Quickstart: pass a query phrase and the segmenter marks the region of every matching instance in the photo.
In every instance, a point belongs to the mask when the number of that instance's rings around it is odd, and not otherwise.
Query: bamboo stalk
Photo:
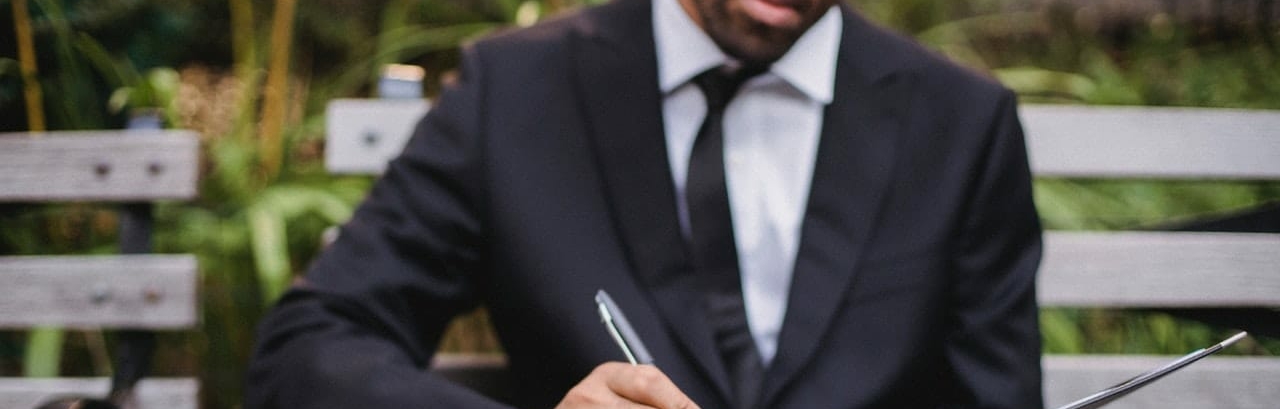
[[[265,176],[269,180],[277,175],[283,159],[284,143],[282,133],[286,117],[287,93],[291,38],[296,4],[296,0],[277,0],[273,16],[270,55],[266,82],[260,132],[260,156]]]
[[[37,66],[29,12],[25,0],[13,0],[12,5],[19,56],[21,74],[24,82],[24,93],[27,110],[28,126],[30,131],[41,132],[47,130],[43,108],[43,100],[41,88],[37,76]]]
[[[236,111],[230,134],[239,142],[250,142],[256,120],[260,78],[259,70],[260,66],[256,50],[255,37],[254,5],[252,0],[230,0],[228,4],[230,13],[232,46],[235,74],[241,82],[239,97],[235,103]]]

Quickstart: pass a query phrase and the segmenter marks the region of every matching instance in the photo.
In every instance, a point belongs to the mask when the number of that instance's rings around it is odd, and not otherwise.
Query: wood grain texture
[[[191,255],[111,255],[107,256],[64,256],[50,257],[38,256],[0,257],[0,321],[0,328],[22,328],[52,325],[85,328],[113,327],[124,328],[180,329],[193,327],[198,322],[197,269],[196,258]]]
[[[1160,232],[1047,232],[1045,239],[1045,252],[1039,276],[1039,299],[1043,306],[1167,307],[1213,307],[1246,306],[1280,307],[1280,234]]]
[[[1280,179],[1280,130],[1280,111],[1191,108],[1131,107],[1099,107],[1056,105],[1024,105],[1020,108],[1033,170],[1037,176],[1052,177],[1148,178],[1167,179]],[[403,147],[417,121],[427,111],[429,104],[422,100],[344,100],[332,100],[327,111],[326,166],[330,172],[346,174],[378,174]]]
[[[398,155],[411,135],[415,126],[429,108],[429,101],[422,99],[336,99],[328,103],[326,110],[326,131],[325,164],[329,172],[337,174],[381,174],[388,162]]]
[[[1280,179],[1280,119],[1280,111],[1187,108],[1058,106],[1052,105],[1024,105],[1020,107],[1033,173],[1042,177],[1083,177],[1181,179]]]
[[[1171,374],[1119,400],[1107,405],[1107,409],[1192,409],[1215,408],[1251,409],[1274,409],[1280,401],[1280,390],[1277,383],[1280,378],[1280,358],[1268,357],[1209,357]],[[1173,356],[1049,356],[1043,358],[1046,408],[1055,408],[1126,380],[1134,376],[1177,359]]]
[[[39,134],[25,133],[0,134],[0,201],[25,202],[56,201],[147,201],[161,199],[189,199],[196,195],[199,164],[199,140],[194,132],[186,131],[90,131],[56,132]]]
[[[69,396],[79,396],[95,398],[103,398],[110,389],[110,379],[104,378],[0,378],[0,408],[30,409],[54,399]],[[150,378],[141,381],[137,390],[139,409],[198,409],[199,382],[193,378]]]

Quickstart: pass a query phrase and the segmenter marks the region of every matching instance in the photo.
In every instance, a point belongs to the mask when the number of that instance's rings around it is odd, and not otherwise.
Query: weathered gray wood
[[[105,378],[0,378],[0,408],[29,409],[52,400],[68,396],[79,396],[95,398],[105,397],[110,388],[110,380]],[[141,409],[198,409],[199,382],[193,378],[149,378],[141,381],[136,390],[138,402]]]
[[[1033,171],[1040,177],[1105,177],[1195,179],[1280,179],[1280,132],[1280,111],[1186,108],[1069,106],[1063,105],[1023,105],[1021,109]],[[334,100],[328,105],[327,120],[326,167],[333,173],[381,174],[387,161],[399,153],[416,123],[430,106],[423,100],[371,100]]]
[[[1210,357],[1197,362],[1108,405],[1106,409],[1192,409],[1215,408],[1251,409],[1275,409],[1280,399],[1280,358],[1268,357]],[[1046,408],[1055,408],[1126,380],[1138,374],[1173,361],[1177,357],[1161,356],[1050,356],[1044,358],[1045,376],[1044,380]]]
[[[190,255],[149,255],[68,256],[49,257],[39,256],[0,257],[0,320],[0,328],[25,328],[35,326],[61,326],[91,328],[99,327],[177,329],[193,327],[198,321],[197,264],[195,257]]]
[[[507,361],[505,355],[499,353],[495,354],[491,353],[482,354],[470,353],[439,353],[434,356],[430,364],[432,371],[444,371],[456,369],[499,368],[505,368]]]
[[[1136,232],[1048,232],[1045,238],[1045,252],[1039,276],[1039,300],[1045,306],[1178,307],[1249,306],[1280,306],[1280,234],[1242,233]]]
[[[1040,177],[1148,178],[1167,179],[1280,179],[1280,111],[1122,107],[1029,106],[1021,107],[1033,172]],[[1039,299],[1042,306],[1121,307],[1280,307],[1280,234],[1251,234],[1163,232],[1047,232],[1039,283]],[[1111,404],[1107,408],[1274,408],[1280,400],[1280,359],[1259,357],[1214,357],[1194,364]],[[1175,359],[1171,357],[1113,356],[1049,356],[1044,359],[1046,404],[1053,409]]]
[[[436,375],[489,397],[501,400],[506,400],[512,391],[511,382],[506,369],[507,361],[504,354],[494,354],[446,353],[437,355],[432,359],[431,370]]]
[[[1033,172],[1038,176],[1071,177],[1202,179],[1280,179],[1280,111],[1137,107],[1106,107],[1025,105],[1020,108]]]
[[[412,132],[414,127],[430,107],[428,101],[423,99],[335,99],[328,104],[326,112],[326,141],[325,154],[326,168],[333,174],[379,174],[385,169],[387,162],[400,153]]]
[[[69,201],[82,200],[105,201],[145,201],[159,199],[186,199],[196,196],[199,162],[199,140],[193,131],[121,131],[90,131],[56,132],[40,134],[24,133],[0,134],[0,201]]]

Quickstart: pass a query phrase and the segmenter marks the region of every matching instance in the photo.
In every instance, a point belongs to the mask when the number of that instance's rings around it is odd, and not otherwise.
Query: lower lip
[[[742,0],[743,7],[746,12],[757,21],[766,25],[776,27],[787,27],[799,24],[800,20],[800,13],[795,9],[786,5],[767,0]]]

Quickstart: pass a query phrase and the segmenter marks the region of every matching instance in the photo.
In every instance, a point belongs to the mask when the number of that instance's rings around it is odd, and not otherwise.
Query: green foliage
[[[1280,187],[1276,183],[1191,181],[1169,182],[1101,180],[1041,179],[1035,183],[1035,198],[1042,218],[1047,228],[1066,230],[1093,230],[1145,228],[1178,223],[1250,207],[1257,204],[1280,200]]]
[[[16,60],[9,58],[0,58],[0,77],[19,76],[20,74],[19,64]]]
[[[181,122],[176,105],[176,98],[180,81],[177,71],[168,67],[159,67],[148,70],[145,75],[139,73],[136,68],[130,61],[115,58],[96,40],[84,33],[78,33],[75,40],[75,47],[97,70],[114,89],[107,101],[108,111],[113,114],[121,114],[127,108],[133,108],[132,115],[154,110],[161,114],[167,123],[175,124]]]
[[[270,304],[282,293],[292,279],[293,273],[289,256],[291,252],[286,230],[287,223],[311,215],[320,216],[325,224],[334,225],[347,221],[353,210],[353,206],[325,189],[307,185],[274,185],[263,190],[257,198],[246,209],[250,230],[250,235],[261,294],[265,303]],[[307,235],[314,238],[319,236]]]
[[[87,106],[100,106],[92,76],[77,52],[73,44],[76,36],[59,1],[50,0],[35,0],[35,4],[47,14],[54,35],[53,47],[60,69],[52,82],[45,83],[45,95],[57,95],[62,97],[56,98],[46,98],[47,104],[53,104],[55,108],[48,111],[58,122],[71,129],[86,129],[101,128],[106,125],[105,115],[99,110],[81,108]]]

